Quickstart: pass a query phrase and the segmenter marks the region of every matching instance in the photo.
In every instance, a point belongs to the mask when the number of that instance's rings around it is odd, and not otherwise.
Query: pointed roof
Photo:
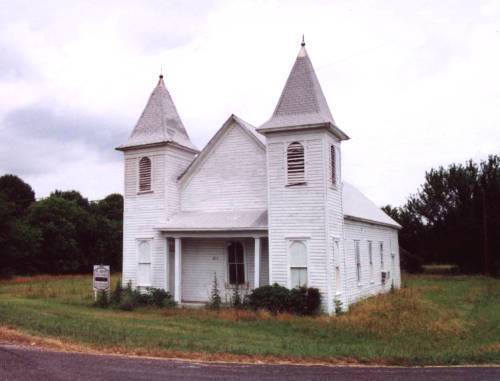
[[[173,101],[164,83],[163,75],[160,75],[158,83],[151,95],[134,129],[127,142],[117,148],[119,150],[146,145],[165,143],[170,142],[192,150],[199,151],[191,142]]]
[[[300,50],[273,114],[271,118],[258,129],[261,132],[268,132],[272,130],[283,130],[291,127],[295,128],[308,126],[313,127],[320,125],[328,125],[341,140],[345,140],[350,138],[338,128],[331,113],[310,59],[305,48],[305,43],[302,41]]]

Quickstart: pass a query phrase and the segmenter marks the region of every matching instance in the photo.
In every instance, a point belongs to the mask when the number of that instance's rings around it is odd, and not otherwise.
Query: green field
[[[0,326],[15,329],[23,333],[48,338],[57,338],[64,342],[95,350],[161,356],[173,356],[211,359],[288,361],[377,363],[399,365],[500,363],[500,280],[481,277],[423,275],[406,277],[404,288],[396,292],[367,299],[352,307],[350,312],[339,317],[320,316],[312,318],[281,315],[274,317],[264,312],[225,310],[218,312],[205,310],[179,309],[162,310],[149,308],[128,312],[117,310],[103,310],[92,307],[91,276],[80,276],[17,278],[0,282]]]

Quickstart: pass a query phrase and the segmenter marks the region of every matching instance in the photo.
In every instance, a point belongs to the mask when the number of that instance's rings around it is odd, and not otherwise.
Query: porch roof
[[[202,232],[240,231],[267,231],[268,227],[268,221],[267,210],[258,209],[260,210],[236,210],[228,211],[206,212],[192,211],[194,212],[181,212],[176,214],[171,217],[164,223],[156,227],[157,230],[168,232],[185,232],[189,231]]]

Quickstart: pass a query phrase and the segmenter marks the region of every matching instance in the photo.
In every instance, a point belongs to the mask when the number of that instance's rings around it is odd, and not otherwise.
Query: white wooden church
[[[223,297],[229,298],[235,285],[246,292],[260,286],[276,283],[291,288],[304,285],[317,288],[321,291],[323,309],[332,314],[337,299],[346,307],[360,298],[401,286],[398,241],[398,224],[353,186],[342,181],[341,165],[342,141],[350,139],[337,125],[333,118],[303,43],[273,114],[267,122],[257,128],[232,114],[201,151],[193,145],[161,76],[127,142],[116,149],[124,152],[124,214],[123,281],[137,287],[153,287],[169,290],[180,304],[208,302],[215,276]]]

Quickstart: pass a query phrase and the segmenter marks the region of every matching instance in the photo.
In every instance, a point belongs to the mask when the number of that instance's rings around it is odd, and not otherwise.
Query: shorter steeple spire
[[[305,45],[305,40],[304,35],[303,33],[302,38],[301,47],[305,47],[306,43]]]
[[[162,71],[159,76],[158,84],[153,91],[131,135],[126,143],[117,149],[124,149],[144,145],[173,142],[178,145],[186,147],[193,150],[198,150],[191,142],[173,101],[170,94],[165,85]]]

